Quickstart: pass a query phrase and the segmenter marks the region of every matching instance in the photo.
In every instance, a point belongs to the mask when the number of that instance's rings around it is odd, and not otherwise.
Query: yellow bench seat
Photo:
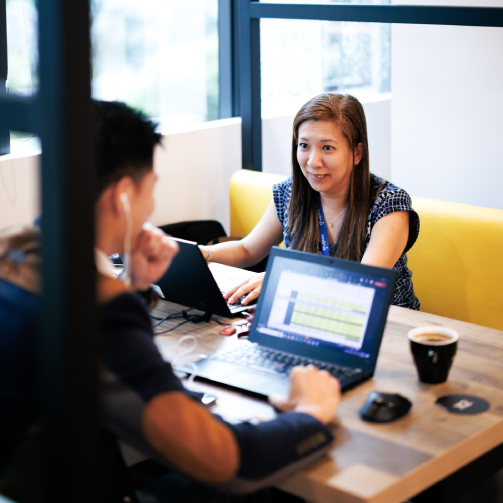
[[[419,238],[408,254],[408,265],[413,274],[414,289],[421,303],[421,310],[442,316],[503,330],[503,210],[491,209],[412,196],[414,208],[419,215],[421,223]],[[242,170],[233,175],[230,186],[231,234],[235,236],[245,236],[252,230],[263,214],[272,197],[272,185],[285,180],[285,176]]]

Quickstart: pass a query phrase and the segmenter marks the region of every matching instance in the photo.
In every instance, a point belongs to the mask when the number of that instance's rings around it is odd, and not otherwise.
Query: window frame
[[[470,7],[448,6],[398,5],[330,4],[264,3],[257,0],[233,0],[232,22],[226,29],[238,34],[234,39],[236,57],[232,60],[235,65],[234,79],[238,81],[239,94],[234,94],[231,98],[234,111],[238,111],[242,119],[242,168],[262,172],[261,74],[260,61],[260,19],[284,19],[363,22],[381,23],[497,27],[503,27],[503,7]],[[220,61],[221,67],[220,71],[233,72],[222,65],[229,65],[230,59]],[[228,98],[221,94],[221,102]]]

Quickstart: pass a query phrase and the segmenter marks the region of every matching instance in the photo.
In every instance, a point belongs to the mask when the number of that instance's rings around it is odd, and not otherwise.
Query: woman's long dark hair
[[[320,240],[318,220],[318,202],[319,193],[312,189],[301,169],[297,159],[298,135],[299,125],[308,120],[332,122],[340,127],[352,151],[361,143],[362,157],[359,163],[354,166],[350,179],[347,206],[337,242],[337,257],[356,261],[360,261],[364,252],[367,220],[373,200],[369,164],[369,156],[366,121],[362,105],[357,99],[349,95],[326,93],[312,98],[298,111],[293,124],[292,153],[293,181],[289,212],[288,230],[293,249],[317,253]]]

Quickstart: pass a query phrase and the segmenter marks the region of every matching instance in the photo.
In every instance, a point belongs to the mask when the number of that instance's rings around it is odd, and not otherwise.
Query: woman
[[[411,279],[412,273],[408,270],[406,253],[416,241],[419,230],[419,217],[412,208],[409,195],[403,190],[370,173],[366,122],[363,108],[357,99],[349,95],[326,93],[313,98],[304,105],[295,117],[293,127],[292,152],[293,177],[273,186],[273,198],[261,220],[249,235],[240,241],[223,243],[201,248],[205,259],[238,267],[247,267],[256,263],[268,255],[271,247],[284,241],[286,247],[308,252],[321,253],[374,266],[393,268],[399,272],[391,304],[418,310],[419,302],[414,293]],[[264,273],[255,276],[225,294],[231,304],[247,293],[248,295],[242,302],[245,306],[260,294]]]

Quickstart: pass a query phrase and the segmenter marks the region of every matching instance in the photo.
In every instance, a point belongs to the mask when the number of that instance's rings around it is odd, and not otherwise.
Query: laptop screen
[[[376,360],[396,274],[390,270],[365,266],[359,263],[288,250],[274,249],[269,260],[266,278],[254,322],[254,329],[250,335],[252,341],[304,356],[361,368],[373,367]]]

